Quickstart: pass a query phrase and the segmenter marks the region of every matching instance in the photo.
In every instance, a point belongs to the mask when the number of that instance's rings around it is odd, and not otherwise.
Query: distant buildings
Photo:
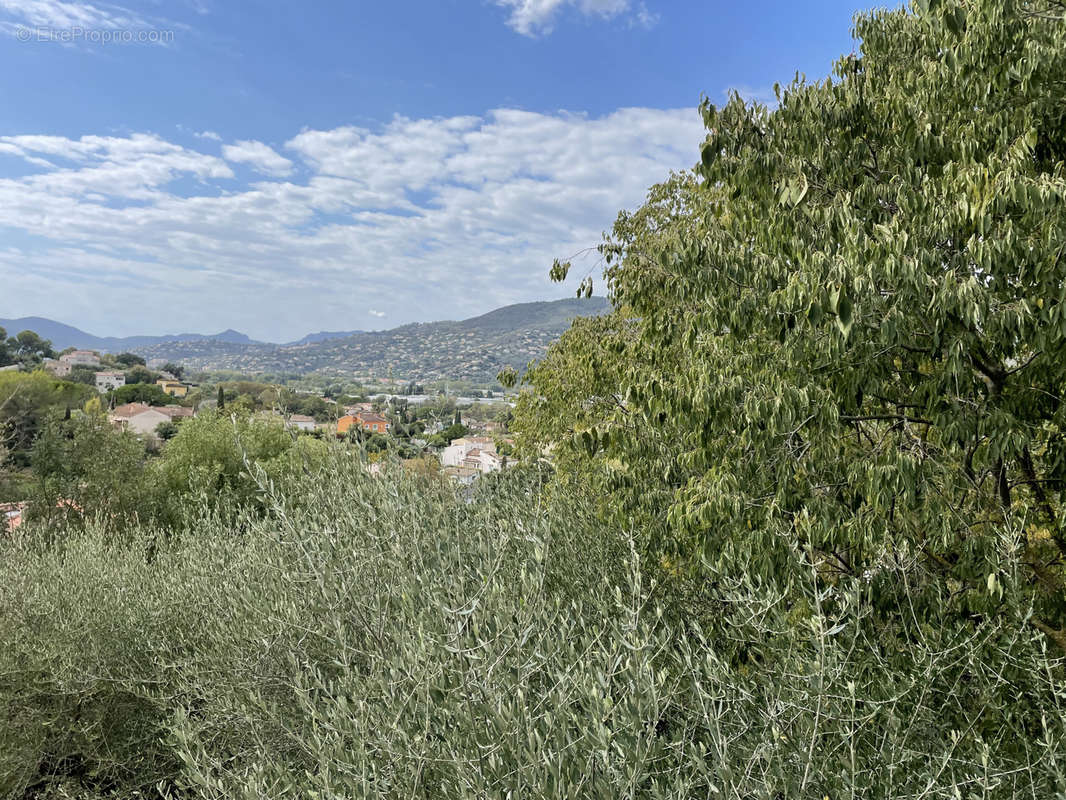
[[[126,381],[124,372],[119,371],[103,371],[95,373],[95,385],[98,392],[105,393],[124,385]]]
[[[504,459],[497,453],[494,441],[486,437],[464,437],[452,441],[450,446],[444,449],[441,454],[441,463],[445,474],[462,483],[468,483],[478,474],[484,474],[501,470],[505,464]]]
[[[59,362],[74,366],[100,366],[101,362],[99,354],[94,351],[84,350],[75,350],[59,357]]]
[[[57,377],[67,377],[71,374],[73,367],[78,366],[100,367],[101,363],[99,354],[94,351],[84,350],[75,350],[62,355],[57,359],[45,359],[42,367]]]

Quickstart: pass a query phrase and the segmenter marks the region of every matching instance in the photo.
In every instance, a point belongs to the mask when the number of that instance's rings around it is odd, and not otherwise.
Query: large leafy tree
[[[92,520],[102,520],[115,529],[152,519],[155,508],[151,483],[145,479],[146,456],[144,443],[130,432],[114,430],[100,409],[99,400],[89,403],[89,411],[64,420],[63,415],[55,414],[47,421],[35,443],[32,454],[32,464],[35,481],[32,514],[35,519],[64,519],[75,524]]]
[[[1062,401],[1066,377],[1066,10],[1059,1],[947,0],[858,18],[855,32],[862,50],[837,62],[833,79],[781,89],[775,110],[733,99],[725,107],[701,106],[708,132],[697,171],[702,185],[694,191],[659,190],[678,199],[663,225],[637,226],[624,214],[603,249],[613,302],[636,320],[637,355],[617,366],[620,407],[597,420],[583,441],[625,464],[655,463],[670,499],[664,520],[678,541],[702,543],[714,570],[741,569],[788,586],[797,567],[813,562],[827,579],[867,583],[875,600],[906,584],[912,602],[946,604],[963,616],[999,613],[1008,594],[1036,607],[1030,622],[1066,647],[1062,562],[1066,551],[1066,409]],[[668,455],[646,446],[654,431],[671,439]],[[551,402],[551,380],[542,373],[533,386]]]
[[[96,395],[95,391],[86,386],[55,379],[42,371],[31,373],[9,372],[0,373],[0,437],[9,449],[11,459],[18,468],[28,466],[32,447],[36,438],[51,414],[82,406],[87,400]]]

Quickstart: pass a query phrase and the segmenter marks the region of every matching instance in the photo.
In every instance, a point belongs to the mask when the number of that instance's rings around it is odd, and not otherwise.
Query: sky
[[[0,317],[46,316],[103,336],[238,330],[264,341],[288,341],[319,330],[383,329],[410,322],[466,318],[512,303],[572,296],[581,275],[598,272],[594,249],[621,209],[638,208],[651,185],[696,163],[704,134],[697,109],[702,94],[721,104],[733,90],[750,99],[772,103],[773,83],[828,76],[834,59],[857,48],[850,33],[856,0],[422,0],[283,2],[276,0],[157,0],[116,5],[75,0],[0,0]],[[577,255],[570,284],[554,285],[546,278],[553,258]]]

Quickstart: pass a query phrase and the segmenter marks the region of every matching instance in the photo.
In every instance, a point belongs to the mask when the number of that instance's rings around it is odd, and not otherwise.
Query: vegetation
[[[644,210],[621,216],[603,250],[616,311],[611,320],[577,325],[530,378],[536,391],[517,414],[529,447],[565,439],[577,445],[569,475],[591,475],[627,509],[640,509],[657,546],[682,558],[709,551],[725,575],[744,568],[783,588],[794,584],[811,558],[835,581],[869,584],[875,604],[905,584],[916,609],[950,609],[962,618],[1005,615],[1028,622],[1066,647],[1066,595],[1063,591],[1064,413],[1063,255],[1066,140],[1058,85],[1066,74],[1066,23],[1037,3],[939,3],[920,13],[875,13],[857,22],[863,53],[839,61],[834,82],[790,86],[773,112],[734,98],[726,107],[702,106],[709,134],[697,175],[680,175],[654,189]]]
[[[218,407],[182,423],[154,459],[134,439],[103,424],[98,399],[73,414],[61,413],[77,386],[22,373],[12,378],[52,409],[31,433],[38,503],[29,520],[0,543],[0,797],[262,797],[997,798],[1066,796],[1065,406],[1066,229],[1066,8],[1057,0],[924,0],[911,11],[877,11],[856,21],[862,51],[837,63],[834,80],[788,86],[774,111],[739,99],[702,108],[709,132],[697,170],[668,177],[637,212],[621,215],[602,247],[613,313],[575,323],[531,370],[512,420],[522,464],[461,489],[384,439],[359,443],[300,436],[254,410],[283,396],[218,390]],[[420,425],[471,422],[472,411],[436,400],[429,415],[399,403],[385,409],[410,445]]]
[[[26,330],[9,337],[4,329],[0,326],[0,367],[18,364],[26,367],[30,367],[40,364],[43,359],[55,356],[49,341],[43,339],[34,332]]]

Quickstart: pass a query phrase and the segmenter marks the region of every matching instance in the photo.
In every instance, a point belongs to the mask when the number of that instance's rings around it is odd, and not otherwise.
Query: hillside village
[[[41,400],[36,408],[18,408],[18,413],[33,413],[41,426],[49,416],[72,418],[102,412],[111,428],[141,439],[149,452],[162,453],[187,422],[203,414],[214,416],[226,412],[287,431],[291,436],[339,440],[368,453],[370,471],[376,474],[382,460],[390,454],[424,474],[428,472],[467,486],[484,474],[500,471],[515,462],[508,459],[514,447],[507,428],[514,399],[506,397],[460,397],[425,393],[414,383],[406,387],[416,394],[336,395],[310,391],[296,392],[277,385],[250,380],[229,381],[185,379],[185,366],[172,362],[149,361],[133,353],[112,354],[93,350],[69,348],[56,354],[47,341],[34,338],[36,350],[15,363],[0,366],[0,430],[21,424],[5,408],[42,375],[50,377],[49,393],[66,400]],[[8,531],[21,524],[28,503],[19,497],[19,492],[0,483],[0,505]]]

